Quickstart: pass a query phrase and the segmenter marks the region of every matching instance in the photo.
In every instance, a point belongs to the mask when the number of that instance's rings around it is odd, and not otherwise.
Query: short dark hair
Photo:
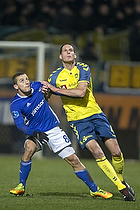
[[[70,43],[66,43],[62,45],[61,45],[60,49],[60,53],[61,55],[63,46],[67,45],[71,45],[73,48],[75,53],[75,50],[72,44]]]
[[[22,72],[19,72],[15,74],[12,78],[13,84],[17,84],[17,77],[26,73]]]

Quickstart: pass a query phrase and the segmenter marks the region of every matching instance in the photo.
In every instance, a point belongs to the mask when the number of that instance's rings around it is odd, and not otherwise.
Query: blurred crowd
[[[140,0],[0,0],[0,26],[24,26],[42,28],[47,30],[50,34],[65,33],[81,33],[87,31],[103,32],[105,34],[123,30],[128,29],[136,21],[134,20],[140,19]]]
[[[80,34],[92,31],[92,32],[104,34],[112,34],[119,31],[128,30],[129,32],[129,55],[131,61],[140,61],[140,0],[0,0],[0,39],[2,39],[6,34],[18,31],[23,29],[32,28],[44,29],[47,33],[52,34],[69,34],[73,36],[73,38]],[[88,42],[80,55],[82,59],[97,60],[99,59],[94,53],[94,43]]]

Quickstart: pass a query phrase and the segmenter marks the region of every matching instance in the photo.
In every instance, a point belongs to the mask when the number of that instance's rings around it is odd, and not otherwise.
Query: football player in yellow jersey
[[[42,91],[47,92],[49,88],[53,94],[54,93],[60,95],[69,123],[82,149],[87,149],[91,152],[95,159],[98,165],[108,177],[117,187],[122,194],[125,201],[135,201],[134,195],[134,191],[125,181],[123,177],[124,163],[124,158],[116,138],[116,136],[104,113],[102,111],[96,101],[92,91],[92,83],[90,69],[88,65],[84,63],[80,62],[76,62],[76,54],[74,48],[71,44],[67,43],[62,45],[60,49],[60,53],[59,57],[62,61],[62,66],[53,72],[49,77],[48,82],[44,81],[44,85]],[[112,165],[107,159],[103,151],[96,140],[98,138],[104,142],[107,147],[111,153],[112,157]]]

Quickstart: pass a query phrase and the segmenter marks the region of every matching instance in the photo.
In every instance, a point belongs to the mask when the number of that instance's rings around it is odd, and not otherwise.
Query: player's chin
[[[26,95],[31,93],[31,89],[29,88],[27,89],[25,89],[24,92]]]
[[[31,88],[27,88],[26,87],[25,92],[30,92],[31,90]]]
[[[70,58],[65,60],[66,63],[69,63],[73,62],[74,59]]]

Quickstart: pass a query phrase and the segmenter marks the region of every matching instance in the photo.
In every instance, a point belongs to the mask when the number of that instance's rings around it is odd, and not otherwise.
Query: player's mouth
[[[26,85],[25,88],[29,88],[30,86],[31,85]]]
[[[25,89],[28,91],[30,91],[31,87],[30,89],[30,86],[25,86]]]
[[[71,59],[71,58],[70,54],[68,57],[67,55],[67,59]]]

